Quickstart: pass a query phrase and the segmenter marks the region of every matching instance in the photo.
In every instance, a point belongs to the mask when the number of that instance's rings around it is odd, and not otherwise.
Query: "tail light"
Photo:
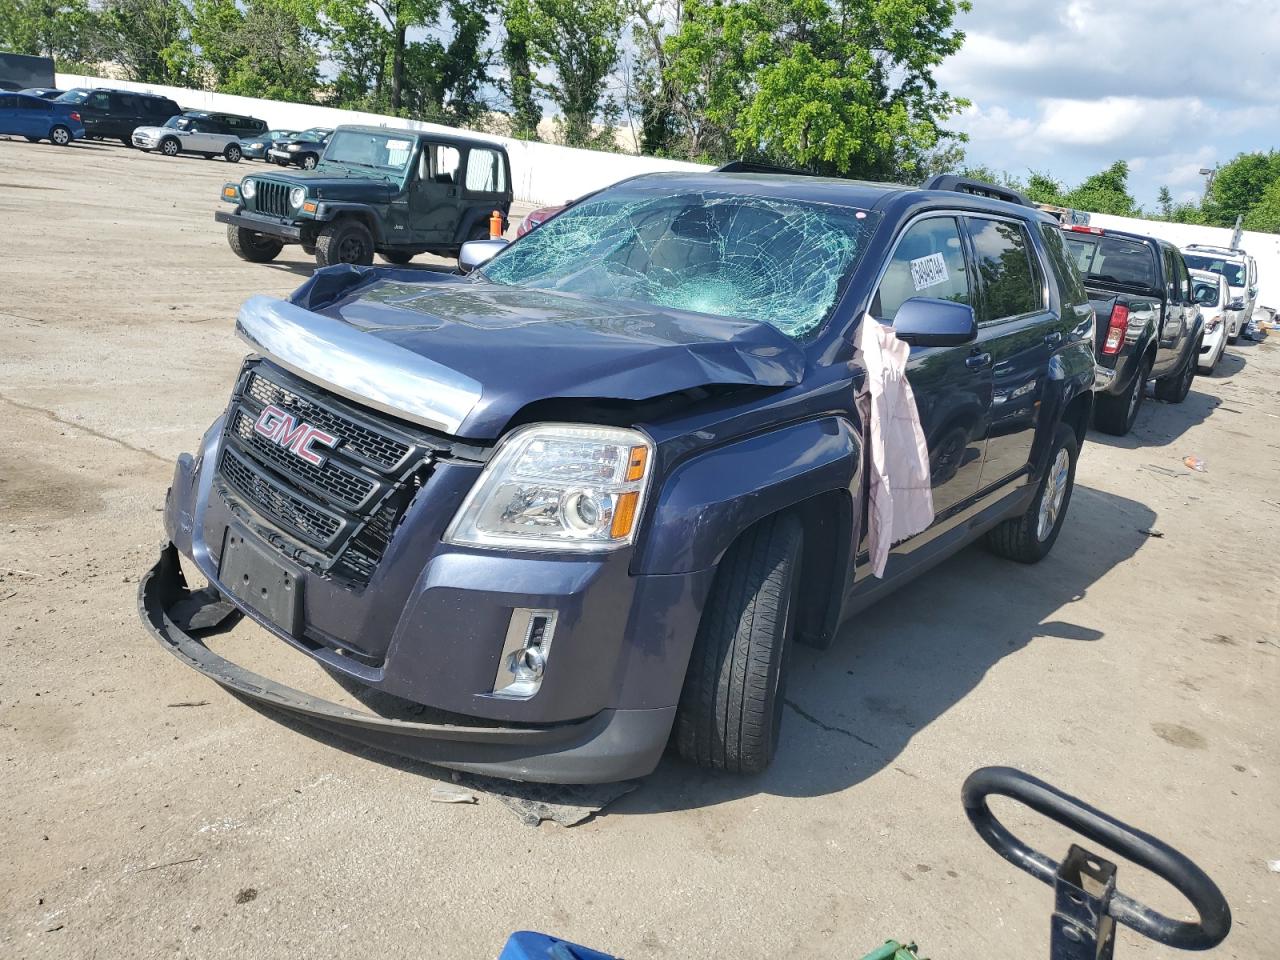
[[[69,116],[72,121],[79,122],[81,121],[81,115],[77,112],[71,111]]]
[[[1105,234],[1104,230],[1096,227],[1080,225],[1064,225],[1063,229],[1070,232],[1084,233],[1101,236]]]
[[[1118,353],[1124,340],[1129,318],[1129,309],[1124,305],[1116,304],[1113,308],[1109,321],[1103,351],[1104,355],[1113,355]]]

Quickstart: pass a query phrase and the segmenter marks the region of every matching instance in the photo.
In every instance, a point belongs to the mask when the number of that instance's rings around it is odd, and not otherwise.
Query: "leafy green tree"
[[[1161,219],[1171,220],[1174,206],[1172,195],[1169,189],[1166,185],[1162,185],[1159,189],[1157,202]]]
[[[1280,233],[1280,177],[1271,181],[1257,202],[1253,204],[1244,220],[1244,227],[1249,230],[1273,233]]]
[[[1025,185],[1016,177],[1006,171],[994,169],[988,165],[966,165],[958,167],[958,175],[971,179],[993,184],[1022,192],[1026,189]]]
[[[525,139],[538,139],[537,129],[542,117],[542,109],[537,96],[532,45],[534,33],[534,16],[529,0],[504,0],[501,11],[505,34],[501,47],[501,55],[508,76],[505,91],[512,108],[512,132],[517,137]]]
[[[1248,217],[1253,207],[1260,202],[1270,186],[1280,177],[1280,152],[1269,152],[1242,153],[1216,170],[1204,207],[1210,221],[1219,226],[1233,226],[1238,215]]]
[[[1055,205],[1065,205],[1065,188],[1063,184],[1045,173],[1030,170],[1024,193],[1031,202]]]
[[[920,158],[948,140],[960,139],[941,127],[966,102],[938,89],[932,70],[961,46],[964,34],[954,28],[955,14],[970,7],[967,0],[745,0],[688,0],[680,30],[669,40],[672,78],[689,100],[682,114],[697,125],[684,134],[691,146],[714,149],[725,143],[736,153],[831,174],[853,175],[873,179],[908,178],[920,170]]]
[[[312,102],[318,82],[318,23],[315,3],[310,0],[193,0],[190,35],[197,52],[202,74],[212,80],[215,89],[235,94],[298,102]]]
[[[184,3],[171,0],[102,0],[98,21],[101,32],[102,57],[117,62],[131,80],[174,85],[187,85],[192,82],[195,59],[191,46],[189,34],[191,11]]]
[[[53,57],[57,61],[81,62],[92,59],[96,48],[95,14],[86,0],[0,0],[0,49],[23,54]]]
[[[1066,206],[1085,211],[1123,216],[1139,216],[1141,211],[1128,191],[1128,164],[1122,160],[1114,163],[1106,169],[1087,178],[1077,187],[1065,195],[1061,202]]]
[[[547,65],[554,75],[554,82],[537,82],[538,87],[560,110],[559,124],[561,139],[571,146],[593,146],[615,150],[614,127],[620,116],[620,107],[606,91],[606,81],[618,63],[620,35],[624,22],[624,12],[616,0],[530,0],[530,39],[534,62]],[[598,134],[594,129],[598,123],[602,129]]]

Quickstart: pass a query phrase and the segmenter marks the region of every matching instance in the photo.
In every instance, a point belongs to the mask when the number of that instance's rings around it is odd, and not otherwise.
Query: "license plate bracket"
[[[302,582],[276,559],[230,527],[227,532],[220,565],[219,578],[223,586],[236,597],[277,627],[292,636],[297,636],[301,626],[301,602]]]

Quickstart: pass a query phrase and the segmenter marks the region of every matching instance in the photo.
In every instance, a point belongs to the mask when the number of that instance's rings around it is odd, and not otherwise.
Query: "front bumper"
[[[296,224],[288,221],[236,211],[232,213],[218,209],[215,213],[215,221],[291,241],[300,242],[302,237],[302,227]]]
[[[132,138],[132,142],[135,147],[146,150],[155,149],[158,144],[158,140],[154,138],[139,136],[135,134]]]
[[[199,612],[173,613],[180,603],[190,607],[192,598],[181,569],[177,549],[171,542],[164,547],[157,563],[143,578],[139,590],[140,617],[167,651],[238,697],[299,720],[349,741],[454,769],[518,780],[567,783],[609,782],[643,776],[652,771],[662,756],[674,718],[675,707],[644,709],[606,709],[584,720],[540,726],[435,724],[391,719],[351,709],[277,683],[220,657],[174,619],[200,621]]]

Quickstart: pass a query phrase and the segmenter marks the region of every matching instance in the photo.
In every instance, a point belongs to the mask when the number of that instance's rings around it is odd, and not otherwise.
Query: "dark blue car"
[[[79,113],[73,104],[47,100],[40,97],[23,93],[0,93],[0,134],[23,136],[30,141],[48,140],[57,145],[65,146],[85,136],[85,129]]]
[[[752,773],[768,766],[778,741],[791,643],[828,646],[843,621],[976,538],[1010,559],[1031,564],[1048,554],[1064,522],[1094,396],[1094,315],[1055,221],[1006,191],[950,178],[927,190],[760,172],[638,176],[587,197],[481,263],[501,241],[464,245],[468,276],[344,265],[322,269],[287,300],[256,296],[243,307],[236,330],[251,348],[225,409],[194,452],[180,457],[164,511],[168,544],[139,589],[143,618],[171,653],[238,695],[355,740],[455,768],[526,780],[585,782],[630,778],[651,772],[670,740],[684,758],[708,768]],[[908,372],[927,443],[935,518],[931,528],[894,546],[882,579],[871,575],[864,536],[869,476],[864,363],[853,336],[860,323],[888,324],[911,347]],[[202,641],[244,615],[306,655],[383,712],[362,712],[287,687],[219,657]],[[179,557],[210,586],[188,588]]]

